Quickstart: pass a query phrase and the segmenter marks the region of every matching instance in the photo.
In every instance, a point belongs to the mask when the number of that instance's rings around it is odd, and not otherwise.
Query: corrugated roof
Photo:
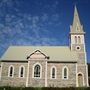
[[[10,60],[11,61],[15,60],[19,61],[23,61],[27,60],[27,56],[28,56],[37,50],[38,50],[45,54],[45,55],[50,57],[50,59],[48,60],[53,61],[77,61],[77,54],[74,52],[69,50],[71,49],[67,46],[10,46],[2,57],[1,60]]]

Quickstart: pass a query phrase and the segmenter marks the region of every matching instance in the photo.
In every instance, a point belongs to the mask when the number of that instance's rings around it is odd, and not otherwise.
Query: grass
[[[5,85],[4,87],[0,87],[0,90],[90,90],[90,87],[78,87],[80,88],[72,87],[67,87],[63,88],[55,87],[11,87],[7,86],[7,88]]]

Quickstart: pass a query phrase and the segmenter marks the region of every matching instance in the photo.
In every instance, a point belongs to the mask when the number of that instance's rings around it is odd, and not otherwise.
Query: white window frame
[[[66,66],[64,66],[62,70],[62,79],[67,80],[68,78],[68,74],[69,76],[68,72],[69,73],[68,67]],[[64,78],[64,71],[65,67],[67,70],[67,78]]]
[[[82,48],[78,45],[77,44],[76,49],[77,51],[80,51],[81,49]],[[78,48],[79,46],[79,49],[77,49]]]
[[[32,78],[39,79],[43,78],[42,77],[42,65],[40,63],[36,63],[33,65],[32,72]],[[34,69],[36,65],[39,65],[40,67],[40,77],[34,77]]]
[[[75,41],[75,44],[78,44],[78,37],[76,36],[74,37]]]
[[[50,72],[50,79],[56,79],[57,77],[57,70],[55,66],[52,66]],[[53,67],[55,70],[55,78],[52,78],[52,71]]]
[[[13,78],[14,76],[14,66],[12,65],[10,65],[8,69],[8,77],[9,77]],[[11,75],[10,77],[10,68],[13,67],[12,77]]]
[[[81,36],[78,36],[78,43],[81,44]]]
[[[25,66],[21,65],[19,68],[19,78],[24,78],[25,76]],[[21,69],[23,66],[23,77],[21,77]]]

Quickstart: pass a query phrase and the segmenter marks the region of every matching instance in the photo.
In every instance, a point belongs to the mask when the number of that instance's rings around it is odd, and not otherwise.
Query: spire
[[[74,12],[74,16],[73,25],[77,23],[80,25],[81,25],[80,22],[80,21],[78,13],[76,6],[75,7]]]
[[[83,28],[80,22],[80,21],[77,9],[76,5],[75,4],[74,12],[74,16],[73,23],[70,27],[71,31],[70,33],[84,33],[83,30]]]

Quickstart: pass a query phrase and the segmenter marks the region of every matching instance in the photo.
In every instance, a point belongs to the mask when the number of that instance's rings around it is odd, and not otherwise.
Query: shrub
[[[3,86],[5,87],[0,87],[0,90],[90,90],[90,87],[77,87],[79,88],[75,87],[61,87],[63,88],[55,87],[15,87]]]

